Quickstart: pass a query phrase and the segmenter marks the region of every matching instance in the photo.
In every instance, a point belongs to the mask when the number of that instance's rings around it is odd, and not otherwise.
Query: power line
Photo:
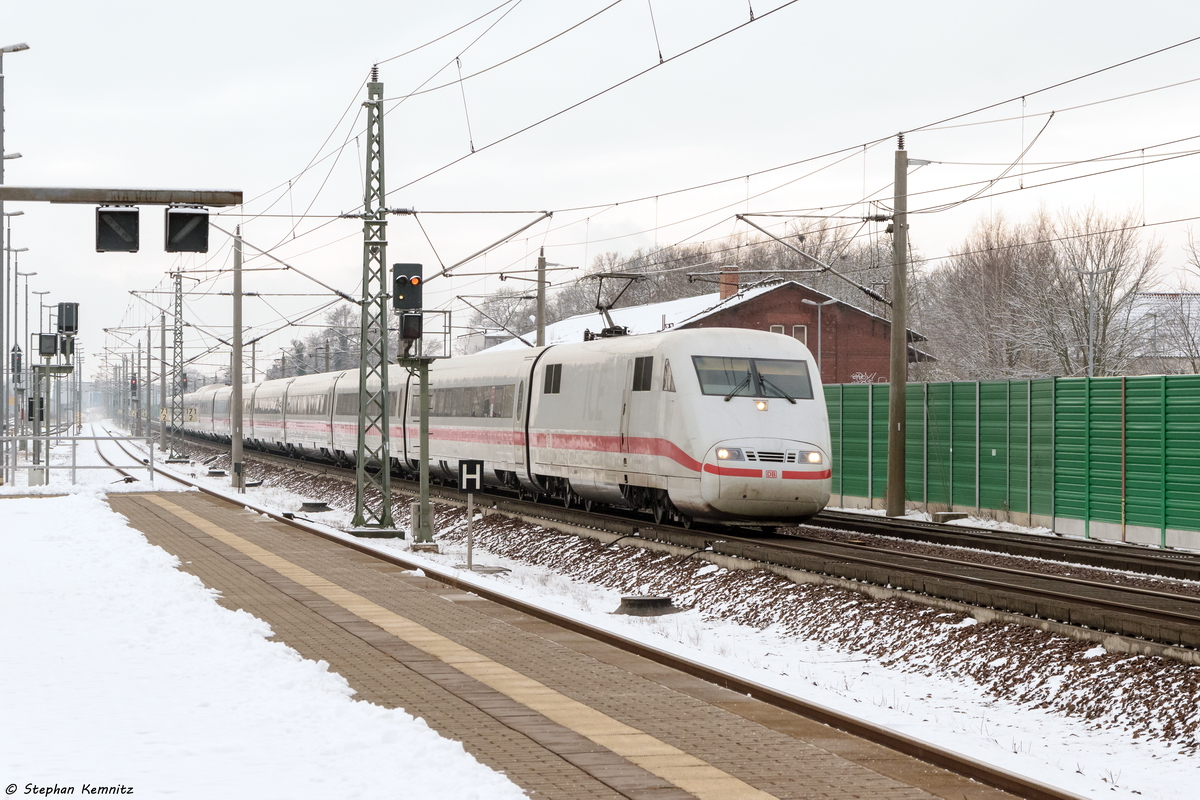
[[[505,6],[516,2],[519,4],[520,0],[506,0],[490,10],[468,22],[450,31],[409,50],[394,56],[389,57],[376,62],[377,66],[408,56],[451,36],[469,27],[479,21],[489,16]]]
[[[458,80],[425,89],[420,88],[408,93],[389,98],[385,98],[385,102],[397,101],[402,102],[411,98],[435,92],[449,88],[464,81],[473,79],[514,61],[547,45],[598,17],[622,2],[624,0],[616,0],[588,17],[550,37],[510,57],[476,72],[464,76],[460,76]],[[461,53],[455,58],[461,58]]]
[[[1145,228],[1200,221],[1200,216],[1195,216],[1155,222],[1140,223],[1099,231],[1089,231],[1081,233],[1030,242],[1023,242],[992,246],[975,250],[967,250],[951,253],[943,256],[925,257],[926,263],[948,260],[964,256],[992,252],[1022,248],[1108,234],[1139,230]]]
[[[784,4],[761,15],[756,19],[740,24],[645,69],[537,121],[515,131],[443,165],[388,192],[389,196],[443,171],[477,154],[527,132],[606,94],[663,66],[692,53],[727,36],[798,2],[800,0],[788,0]]]
[[[1125,66],[1169,51],[1190,44],[1200,41],[1200,35],[1176,43],[1075,77],[1058,82],[1042,88],[983,106],[971,111],[958,114],[906,131],[908,133],[930,129],[940,125],[1013,102],[1021,100]]]

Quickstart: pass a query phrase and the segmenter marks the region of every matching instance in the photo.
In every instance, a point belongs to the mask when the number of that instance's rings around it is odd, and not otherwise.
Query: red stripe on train
[[[713,474],[724,476],[742,477],[763,478],[763,470],[745,469],[741,468],[723,467],[710,464],[704,464],[704,471]]]
[[[820,471],[810,472],[788,471],[783,471],[782,476],[785,479],[812,480],[819,480],[831,478],[832,473],[830,468]]]

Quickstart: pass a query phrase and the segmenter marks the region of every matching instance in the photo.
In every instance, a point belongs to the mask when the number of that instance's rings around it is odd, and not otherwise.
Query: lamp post
[[[30,360],[30,368],[32,369],[33,360],[35,353],[40,355],[40,348],[32,344],[32,332],[28,327],[28,282],[27,285],[25,314],[26,324],[26,335],[30,348],[29,356]],[[49,294],[49,291],[38,291],[36,290],[31,293],[39,296],[37,300],[39,307],[39,328],[38,333],[42,333],[41,312],[41,305],[45,295]]]
[[[31,375],[30,388],[30,396],[35,398],[34,403],[37,407],[35,411],[40,413],[30,419],[36,437],[38,435],[40,419],[44,414],[43,401],[36,399],[41,397],[40,381],[36,379],[36,373],[33,368],[35,354],[40,357],[40,342],[35,346],[32,342],[31,333],[28,329],[28,294],[27,292],[25,310],[27,326],[26,334],[30,339],[29,367]],[[39,335],[43,332],[42,313],[41,309],[46,306],[41,302],[50,291],[35,291],[31,292],[39,296],[38,300],[39,310]],[[35,437],[35,463],[38,463],[38,441]]]
[[[1163,374],[1160,363],[1158,347],[1158,312],[1151,312],[1147,315],[1152,318],[1153,322],[1152,344],[1153,352],[1154,374],[1158,375]]]
[[[27,249],[14,250],[11,246],[11,217],[23,215],[24,211],[4,212],[6,228],[4,235],[5,266],[0,275],[0,357],[8,358],[10,347],[8,340],[9,316],[15,317],[15,311],[10,316],[7,312],[8,305],[6,293],[13,280],[9,277],[12,252],[19,252]],[[15,403],[12,407],[12,424],[9,423],[10,394],[15,396],[15,380],[11,375],[11,364],[6,362],[0,370],[0,436],[10,435],[15,429],[17,416]],[[6,451],[10,444],[5,443],[0,446],[0,484],[5,483],[5,473],[8,462]],[[15,286],[12,290],[15,310]],[[15,474],[7,480],[15,480]],[[12,323],[15,329],[15,318]]]
[[[22,331],[18,328],[16,320],[17,299],[14,292],[13,306],[14,312],[14,320],[13,331],[15,344],[27,340],[29,332],[28,327],[28,278],[37,275],[36,271],[24,273],[20,272],[18,267],[14,269],[14,287],[18,277],[26,277],[26,282],[24,296],[25,311],[24,318],[24,336],[21,335]]]
[[[838,302],[836,298],[832,298],[826,301],[820,302],[805,298],[800,301],[805,304],[815,306],[817,310],[817,325],[818,341],[817,354],[818,372],[822,382],[826,382],[823,372],[822,349],[822,311],[823,307],[834,304]]]
[[[1088,278],[1088,335],[1087,339],[1088,357],[1087,373],[1089,378],[1095,376],[1095,349],[1096,327],[1095,321],[1096,299],[1096,290],[1095,283],[1097,277],[1110,273],[1117,269],[1117,266],[1094,270],[1086,270],[1068,266],[1069,269],[1077,274]]]
[[[24,299],[25,297],[25,323],[24,327],[25,337],[22,336],[17,324],[17,293],[14,291],[13,306],[13,350],[20,353],[20,342],[27,339],[28,329],[28,278],[37,274],[36,270],[25,273],[19,272],[19,266],[14,260],[14,290],[17,284],[17,278],[26,277]],[[17,406],[14,410],[14,418],[20,420],[21,410],[26,407],[25,396],[28,390],[21,373],[16,373],[15,382],[21,385],[19,391],[15,392],[17,396]],[[25,440],[21,439],[12,453],[11,468],[15,480],[17,465],[17,448],[24,452],[26,448]],[[27,353],[22,365],[22,373],[29,370]],[[27,425],[21,423],[20,427],[23,434]]]

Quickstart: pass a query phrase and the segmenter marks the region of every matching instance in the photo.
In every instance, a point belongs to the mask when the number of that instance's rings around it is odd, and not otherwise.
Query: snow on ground
[[[353,690],[323,662],[307,661],[287,645],[270,641],[271,627],[251,615],[222,608],[197,578],[177,569],[178,560],[147,541],[108,507],[97,487],[111,480],[112,474],[88,470],[90,485],[67,486],[58,472],[47,491],[71,491],[66,497],[0,497],[0,642],[0,783],[22,796],[55,787],[131,787],[138,796],[193,798],[236,797],[273,798],[523,798],[517,787],[408,714],[352,699]],[[0,494],[26,493],[26,486],[4,487]]]
[[[727,570],[696,560],[603,545],[497,517],[476,522],[475,562],[507,566],[512,572],[491,577],[458,572],[459,578],[544,604],[578,619],[711,664],[746,677],[1085,796],[1191,798],[1200,773],[1195,755],[1200,737],[1200,670],[1160,659],[1112,655],[1099,648],[1023,628],[975,624],[974,620],[896,601],[878,602],[836,588],[796,585],[766,573]],[[348,526],[354,490],[333,495],[314,478],[300,475],[248,490],[247,501],[291,512],[313,497],[329,501],[335,511],[303,515],[333,526]],[[464,512],[435,506],[443,554],[434,557],[407,553],[405,557],[444,569],[465,561]],[[623,594],[669,594],[690,610],[664,617],[643,618],[612,615]],[[380,547],[407,550],[407,541],[369,540]],[[183,471],[203,477],[208,467],[192,465]],[[228,488],[228,479],[215,478],[213,488]],[[0,501],[1,513],[13,501]]]

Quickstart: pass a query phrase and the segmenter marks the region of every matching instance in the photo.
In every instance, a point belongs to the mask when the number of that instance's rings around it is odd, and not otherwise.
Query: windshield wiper
[[[768,386],[773,389],[792,404],[796,404],[796,400],[781,389],[767,378],[762,376],[760,372],[760,380],[764,386]]]
[[[748,370],[745,377],[728,395],[725,396],[724,400],[728,402],[744,387],[749,385],[751,378],[751,374]]]

